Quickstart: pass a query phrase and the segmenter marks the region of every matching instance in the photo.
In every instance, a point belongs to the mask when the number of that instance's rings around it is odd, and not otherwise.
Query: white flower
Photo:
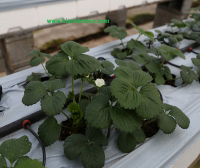
[[[105,85],[105,81],[103,79],[99,79],[99,78],[95,80],[95,83],[97,87],[101,87],[101,86]]]

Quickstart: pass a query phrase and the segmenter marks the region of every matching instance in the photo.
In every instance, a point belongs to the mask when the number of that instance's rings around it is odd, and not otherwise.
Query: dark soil
[[[99,73],[99,74],[94,73],[93,75],[94,79],[95,80],[99,78],[105,79],[104,80],[105,82],[109,80],[110,78],[111,80],[111,77],[107,75]]]
[[[64,121],[60,124],[66,126],[67,127],[62,127],[61,133],[59,137],[59,140],[64,141],[66,138],[72,134],[73,134],[73,132],[72,123],[68,120]],[[75,133],[81,134],[85,135],[85,133],[87,126],[85,125],[81,126],[77,129],[77,132],[74,132]],[[68,127],[70,128],[65,128]]]
[[[159,130],[159,128],[156,122],[156,121],[153,122],[148,124],[141,127],[145,134],[146,138],[149,138],[156,134]],[[150,121],[151,120],[146,120],[141,122],[143,123],[141,124],[144,124]]]
[[[169,85],[174,87],[178,87],[175,85],[175,80],[167,80],[167,79],[165,75],[164,78],[166,80],[168,81],[166,81],[164,85]],[[176,78],[176,76],[172,74],[172,78]],[[155,83],[155,80],[153,78],[152,83]]]

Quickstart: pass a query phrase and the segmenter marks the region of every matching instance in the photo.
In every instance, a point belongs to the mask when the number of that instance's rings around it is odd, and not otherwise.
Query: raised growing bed
[[[67,166],[66,165],[74,167],[80,166],[80,160],[78,159],[71,161],[67,160],[64,156],[64,152],[57,149],[62,148],[62,142],[56,141],[54,144],[46,148],[48,161],[46,166],[50,168],[51,167],[55,167],[63,165]],[[107,165],[113,160],[125,155],[118,150],[115,143],[112,143],[117,140],[118,132],[121,128],[117,123],[117,130],[111,128],[111,132],[109,140],[109,147],[103,147],[105,154],[105,162]],[[124,66],[122,62],[116,61],[115,63],[115,58],[109,54],[113,48],[119,44],[117,40],[116,42],[109,43],[105,45],[100,46],[93,49],[86,54],[93,56],[97,58],[100,57],[104,57],[105,59],[111,61],[116,67],[116,63],[121,67],[116,69],[123,70]],[[164,96],[164,101],[174,106],[177,106],[182,109],[185,113],[185,107],[189,104],[185,102],[184,106],[180,106],[180,102],[175,102],[169,99],[170,93],[167,94],[165,93],[169,90],[173,91],[171,93],[176,98],[175,90],[179,91],[183,88],[192,87],[197,85],[194,81],[192,84],[187,86],[183,85],[174,89],[170,86],[157,86],[161,92]],[[148,145],[154,143],[153,141],[158,138],[158,134],[161,138],[169,136],[173,137],[174,133],[168,135],[164,135],[160,130],[151,140],[147,141],[142,145],[130,154],[128,156],[136,154],[142,147],[143,149],[145,145],[148,149]],[[12,135],[13,137],[17,138],[24,134],[28,135],[29,139],[33,144],[34,147],[38,142],[35,142],[33,138],[30,133],[20,130],[15,133],[5,137],[1,138],[1,142],[3,141]],[[42,161],[42,156],[37,153],[42,150],[38,147],[34,149],[36,154],[32,151],[27,155],[32,158],[36,158]],[[155,133],[157,128],[155,125],[152,126],[156,129],[152,131],[149,127],[143,126],[143,130],[146,134],[147,137],[153,135],[150,133],[146,133],[147,129]],[[173,74],[178,75],[180,71],[171,66],[167,64]],[[33,130],[37,132],[38,126],[44,121],[39,121],[32,125]],[[97,124],[99,126],[98,122],[93,123],[87,116],[86,119],[94,128]],[[63,119],[64,115],[58,115],[60,116],[55,116],[58,122],[64,121]],[[37,111],[39,107],[39,104],[30,107],[32,110]],[[118,147],[123,151],[132,151],[131,147],[127,149],[126,148]],[[125,43],[136,36],[133,36],[125,38],[124,43]],[[66,92],[63,92],[67,95],[71,87],[68,83],[66,88],[68,88]],[[134,67],[139,68],[138,64],[132,63],[134,64],[130,63],[130,67]],[[85,90],[93,86],[88,84],[81,89]],[[166,133],[170,133],[174,130],[167,130],[164,128],[161,129]],[[185,44],[184,49],[192,44],[196,43],[193,41],[189,41],[190,43],[189,45]],[[122,78],[124,79],[124,75],[120,76],[119,77],[119,73],[114,81],[117,81],[117,79]],[[179,133],[185,134],[183,133],[188,131],[186,130],[178,129]],[[158,29],[165,32],[166,27],[162,27]],[[77,80],[76,86],[81,85],[81,81]],[[63,110],[65,114],[70,115],[65,108],[64,110]],[[9,110],[5,111],[5,117],[7,117]],[[142,158],[140,154],[140,158],[134,158],[134,160],[141,160]],[[159,155],[151,155],[150,159],[156,157]],[[155,158],[155,163],[151,165],[158,165],[158,162]],[[75,89],[75,93],[79,93],[80,89]],[[107,134],[107,129],[103,129],[104,133]],[[122,106],[126,106],[123,101],[119,102],[124,105]],[[59,157],[55,159],[53,156],[58,155]],[[143,121],[143,124],[148,123],[148,121]],[[161,157],[166,157],[168,152]],[[145,37],[141,36],[141,40],[145,39]],[[179,58],[175,58],[173,61],[179,60]],[[125,64],[125,67],[129,67],[129,64]],[[31,83],[26,86],[26,90],[28,88]],[[191,59],[191,57],[187,57],[189,55],[186,55],[186,59],[188,58]],[[120,72],[115,71],[115,75]],[[23,94],[19,94],[22,99]],[[12,106],[9,111],[13,111]],[[175,143],[177,140],[176,135],[175,137]],[[138,164],[139,161],[136,161],[135,164]],[[43,139],[44,144],[47,142]],[[95,100],[95,96],[91,101]],[[9,76],[4,78],[9,79]],[[117,167],[116,164],[121,163],[119,162],[114,165]],[[51,92],[49,88],[46,89]],[[187,93],[189,96],[190,92]],[[177,121],[180,125],[182,124]],[[69,77],[67,80],[71,79]],[[153,118],[154,121],[157,120]],[[176,128],[175,132],[178,130]],[[39,132],[40,136],[41,138],[41,134]],[[141,165],[145,163],[140,163]],[[98,104],[95,106],[98,107]],[[172,139],[170,142],[174,140],[171,138]],[[61,89],[62,91],[65,89]],[[21,107],[23,106],[21,103]],[[142,142],[141,140],[138,141]],[[112,83],[111,88],[113,84]],[[25,108],[28,109],[28,107]],[[149,151],[146,152],[149,153]],[[99,165],[96,166],[99,167]]]

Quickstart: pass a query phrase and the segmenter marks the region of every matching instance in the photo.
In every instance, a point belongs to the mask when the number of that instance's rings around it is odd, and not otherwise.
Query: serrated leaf
[[[59,125],[56,119],[57,118],[51,117],[47,117],[41,125],[39,126],[38,131],[39,136],[45,146],[49,146],[55,142],[59,137],[61,132],[61,125]]]
[[[109,103],[109,97],[105,95],[100,93],[99,95],[94,97],[91,102],[86,108],[85,114],[84,117],[86,119],[90,126],[97,128],[101,128],[101,129],[110,127],[111,124],[110,111],[112,107]]]
[[[195,66],[200,66],[200,59],[196,58],[191,58],[192,62]]]
[[[181,20],[173,19],[171,21],[176,27],[181,28],[186,27],[185,23]]]
[[[60,45],[61,49],[68,55],[72,58],[77,56],[88,51],[89,51],[88,47],[84,47],[80,45],[80,44],[73,41],[68,41]]]
[[[41,82],[37,81],[33,81],[31,82],[26,86],[23,98],[22,99],[23,104],[28,105],[26,106],[32,105],[36,103],[41,99],[47,94],[47,90],[46,89]]]
[[[194,80],[198,81],[198,77],[196,73],[195,75],[195,72],[191,69],[194,67],[187,67],[183,65],[181,65],[181,67],[182,71],[180,73],[182,78],[185,83],[189,84],[193,82],[193,80]]]
[[[112,56],[117,56],[117,53],[120,52],[121,53],[122,52],[121,49],[117,48],[114,48],[114,49],[111,53]]]
[[[139,143],[143,143],[145,141],[146,137],[143,130],[141,129],[139,129],[132,134],[134,135],[137,142]]]
[[[101,73],[108,75],[112,75],[114,72],[114,67],[115,67],[112,62],[108,61],[103,61],[101,62],[103,69],[102,68]]]
[[[152,61],[148,61],[145,65],[145,66],[148,70],[149,72],[154,73],[159,73],[160,71],[160,65],[158,60],[150,60]]]
[[[167,79],[171,80],[172,79],[172,75],[170,70],[168,66],[163,66],[164,70],[164,73]]]
[[[80,155],[82,151],[87,145],[87,139],[84,135],[80,134],[73,134],[71,135],[65,139],[64,146],[64,152],[66,157],[70,160],[72,160],[76,158]]]
[[[135,49],[141,52],[143,52],[147,51],[147,49],[145,45],[139,41],[137,41],[133,39],[130,39],[132,40],[127,43],[127,47],[132,50]]]
[[[123,39],[127,36],[127,33],[125,31],[126,29],[125,28],[121,28],[114,25],[115,26],[111,26],[105,29],[104,30],[105,33],[108,33],[109,31],[109,35],[113,37],[115,37],[122,40]]]
[[[147,82],[148,84],[151,80],[152,82],[152,77],[148,74],[140,70],[135,70],[133,71],[128,68],[121,66],[123,67],[118,67],[116,68],[114,73],[117,78],[124,78],[124,79],[129,81],[130,82],[129,85],[132,84],[134,88],[139,88],[137,87],[144,86]]]
[[[7,165],[6,159],[2,156],[0,156],[0,168],[8,168]]]
[[[175,48],[165,45],[161,45],[160,50],[161,53],[164,58],[169,59],[173,59],[175,54],[177,56],[178,56],[183,59],[185,59],[185,57],[181,51]]]
[[[112,106],[111,114],[111,118],[113,122],[113,123],[116,127],[118,129],[123,132],[130,133],[132,133],[139,129],[142,125],[142,120],[136,115],[134,110],[128,110],[123,108],[118,105],[117,105],[113,107]]]
[[[160,99],[160,95],[157,89],[154,85],[150,83],[142,87],[140,91],[141,98],[142,100],[140,106],[136,108],[136,112],[140,117],[148,119],[151,119],[156,116],[160,114],[162,110],[162,101]]]
[[[31,75],[26,78],[26,82],[35,81],[40,81],[41,79],[41,77],[42,73],[32,73]]]
[[[155,74],[155,83],[158,85],[163,85],[165,82],[165,80],[162,75],[158,74]]]
[[[79,103],[78,103],[83,113],[85,112],[87,106],[89,105],[90,101],[91,100],[85,99],[81,99],[83,100],[79,101]]]
[[[68,55],[63,51],[61,51],[51,57],[46,63],[46,68],[50,74],[57,76],[64,75],[66,72],[66,63],[69,59]]]
[[[64,93],[58,90],[57,92],[52,94],[52,96],[46,95],[45,96],[41,101],[41,105],[42,109],[48,117],[49,116],[53,116],[59,114],[64,106],[64,105],[66,101],[66,97]]]
[[[122,67],[125,67],[130,69],[131,70],[142,70],[140,66],[136,63],[131,61],[124,61],[116,59],[115,62],[116,64]]]
[[[171,115],[174,117],[177,123],[181,128],[186,129],[189,127],[190,123],[190,121],[188,117],[178,108],[174,106],[173,106],[169,113]]]
[[[75,57],[74,56],[74,60],[70,60],[66,62],[66,69],[68,73],[69,71],[69,74],[76,75],[83,75],[92,73],[101,66],[100,62],[95,58],[94,57],[82,54],[79,55]]]
[[[43,164],[36,159],[32,160],[33,159],[29,159],[25,161],[20,163],[20,164],[15,167],[16,168],[43,168],[45,167],[41,165]]]
[[[30,61],[30,63],[29,61],[30,66],[37,66],[42,63],[44,63],[45,59],[44,57],[50,58],[51,56],[51,55],[40,52],[40,50],[34,50],[32,51],[26,55],[26,57],[29,56],[34,56]]]
[[[83,113],[79,105],[79,104],[73,102],[69,104],[67,108],[67,109],[72,115],[73,123],[76,124],[82,119],[83,115]]]
[[[159,48],[151,48],[146,52],[151,53],[152,53],[158,56],[159,54],[160,56],[160,52]]]
[[[142,65],[146,64],[147,62],[146,58],[142,55],[140,55],[132,54],[131,56],[134,61]]]
[[[3,157],[7,158],[10,162],[10,163],[14,163],[17,159],[26,154],[30,151],[32,145],[27,136],[23,136],[17,139],[9,139],[3,142],[0,147],[0,153]]]
[[[121,151],[125,153],[128,153],[134,150],[136,146],[136,140],[134,135],[129,133],[128,134],[123,132],[121,132],[118,137],[117,141],[117,145],[120,150]]]
[[[107,138],[103,133],[101,129],[94,128],[92,127],[88,127],[85,134],[87,138],[91,141],[97,143],[95,144],[106,146],[108,145],[108,141]]]
[[[67,87],[66,86],[64,82],[60,79],[54,79],[56,80],[48,81],[44,81],[43,84],[48,90],[52,93],[56,90],[63,88]]]
[[[124,52],[117,52],[116,55],[117,53],[117,58],[121,60],[125,59],[126,55],[127,57],[127,52],[126,51]]]
[[[15,166],[15,167],[25,161],[29,159],[31,159],[27,156],[23,156],[21,157],[16,161]],[[1,168],[1,167],[0,166],[0,168]]]
[[[164,133],[169,134],[170,134],[175,130],[176,126],[176,122],[173,118],[173,117],[167,115],[163,113],[161,114],[157,117],[157,120],[156,120],[159,127]]]
[[[94,143],[93,143],[89,145],[88,145],[82,150],[81,157],[81,161],[82,165],[86,168],[102,168],[104,166],[105,160],[105,155],[103,149],[101,147]]]
[[[175,37],[171,36],[173,37],[169,37],[168,39],[171,45],[172,45],[178,42],[178,41]]]

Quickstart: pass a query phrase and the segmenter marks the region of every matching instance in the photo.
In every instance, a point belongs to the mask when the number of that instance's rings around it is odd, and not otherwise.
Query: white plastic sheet
[[[200,96],[200,88],[198,82],[194,82],[189,85],[182,85],[176,88],[169,86],[156,86],[161,92],[163,94],[164,102],[178,107],[184,111],[189,116],[191,124],[188,130],[184,130],[177,126],[176,131],[168,136],[160,131],[151,139],[143,145],[110,167],[137,167],[141,168],[152,167],[152,168],[159,167],[170,167],[179,156],[183,152],[194,142],[200,137],[200,130],[198,127],[199,123],[198,119],[200,116],[198,103]],[[1,78],[0,79],[0,84],[2,84],[4,93],[0,106],[7,108],[2,118],[0,118],[0,127],[8,124],[18,119],[41,109],[39,103],[28,107],[23,105],[21,101],[24,89],[18,83],[25,81],[26,77],[33,72],[45,73],[41,66],[39,66]],[[63,142],[57,140],[54,144],[46,148],[47,158],[47,168],[77,168],[81,167],[80,158],[70,161],[64,156],[63,147]],[[24,135],[28,136],[30,141],[33,143],[31,151],[27,154],[32,158],[35,158],[42,161],[42,151],[38,142],[35,137],[26,130],[20,130],[0,139],[0,144],[5,140],[11,138],[18,138]],[[115,63],[115,59],[110,53],[115,47],[119,47],[120,41],[118,40],[92,49],[86,54],[96,57],[103,57],[112,62],[117,66]],[[119,151],[116,145],[117,131],[112,130],[108,146],[104,148],[106,159],[106,165],[119,158],[127,154],[125,154]],[[190,59],[197,55],[190,53],[185,53],[186,57],[185,61],[179,58],[176,58],[170,62],[179,65],[193,66]],[[65,80],[66,88],[61,90],[67,95],[70,90],[71,92],[71,77]],[[169,65],[167,65],[176,76],[180,76],[180,69]],[[75,91],[77,94],[80,90],[80,80],[75,80]],[[40,121],[31,126],[33,130],[37,132],[39,125],[44,121]],[[134,35],[122,40],[126,43],[132,38],[135,38],[139,35]],[[56,116],[58,122],[63,121],[64,116],[61,114]],[[185,40],[182,44],[182,47],[194,42]],[[83,90],[85,90],[93,86],[85,83]],[[164,31],[167,27],[165,26],[159,28],[159,30]],[[140,39],[141,40],[147,39],[143,35]],[[69,113],[64,109],[65,112]]]

